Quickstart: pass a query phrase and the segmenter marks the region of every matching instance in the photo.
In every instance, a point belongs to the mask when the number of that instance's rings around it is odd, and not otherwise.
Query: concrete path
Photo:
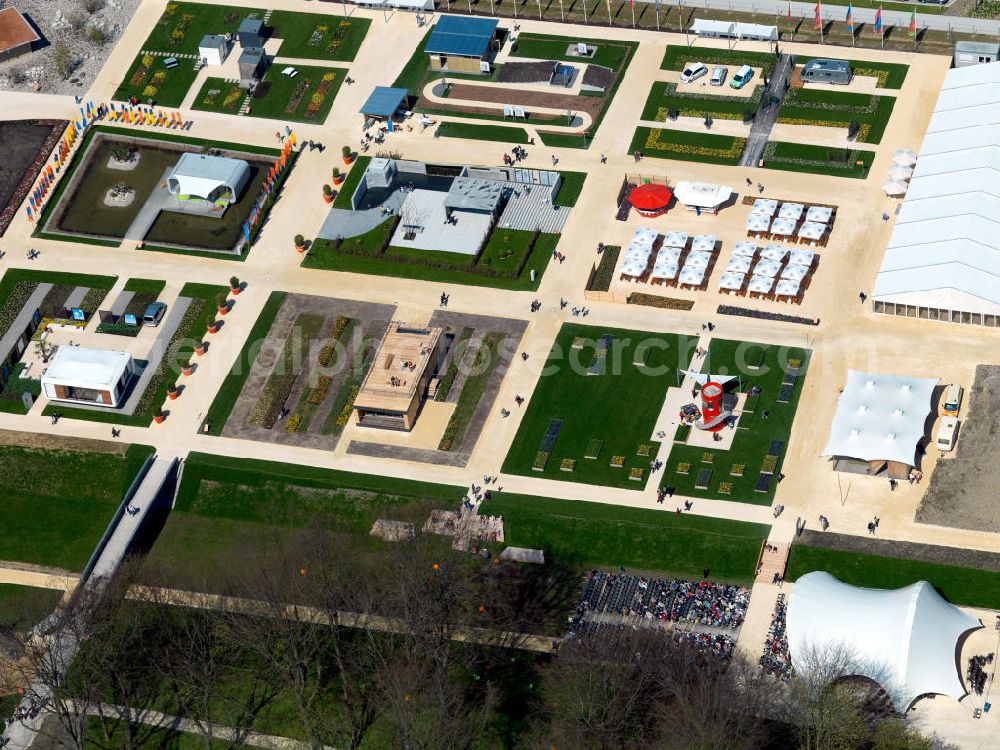
[[[778,62],[774,66],[762,96],[760,106],[756,114],[739,163],[741,167],[755,166],[760,162],[779,112],[782,100],[787,89],[792,71],[791,56],[786,53],[780,55]]]

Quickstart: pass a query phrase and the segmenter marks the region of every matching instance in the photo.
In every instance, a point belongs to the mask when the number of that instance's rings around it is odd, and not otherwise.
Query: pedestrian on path
[[[606,164],[607,160],[607,156],[603,153],[601,153],[600,156],[600,163],[602,164]]]

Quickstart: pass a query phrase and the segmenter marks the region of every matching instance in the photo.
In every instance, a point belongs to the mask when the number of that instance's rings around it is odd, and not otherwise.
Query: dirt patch
[[[37,449],[103,453],[124,455],[129,447],[127,443],[67,437],[56,435],[6,430],[0,430],[0,447],[13,446]]]
[[[1000,464],[996,461],[1000,450],[1000,366],[979,365],[976,369],[975,379],[968,395],[968,405],[960,424],[958,440],[954,458],[946,458],[938,461],[916,515],[916,522],[982,531],[1000,532],[1000,505],[995,500],[995,491],[1000,481]]]

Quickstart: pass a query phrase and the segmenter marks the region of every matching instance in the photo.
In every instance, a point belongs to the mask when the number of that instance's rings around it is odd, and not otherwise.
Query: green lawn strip
[[[867,176],[876,152],[865,150],[853,150],[822,146],[774,141],[769,141],[764,153],[763,166],[770,169],[864,179]]]
[[[656,455],[658,444],[650,439],[668,387],[675,383],[674,369],[688,365],[694,339],[682,335],[565,324],[561,329],[550,352],[546,368],[535,389],[503,465],[503,472],[528,476],[642,490],[646,481],[629,480],[631,468],[644,469],[648,476],[649,462]],[[562,426],[543,471],[533,470],[542,440],[551,420],[562,420]],[[595,355],[597,339],[606,334],[616,338],[607,353],[604,375],[586,375]],[[604,440],[604,446],[598,459],[585,459],[586,448],[592,439]],[[562,459],[576,460],[574,471],[561,471]],[[623,457],[622,467],[609,466],[613,455]],[[650,370],[642,370],[633,363],[638,355]],[[648,446],[648,455],[639,455],[640,446]],[[576,338],[582,339],[580,348],[572,348]]]
[[[331,408],[320,430],[321,434],[328,435],[339,435],[350,420],[354,401],[360,389],[361,384],[370,366],[375,353],[376,342],[373,336],[364,336],[359,347],[354,354],[346,376],[337,391],[333,396]]]
[[[753,117],[757,110],[765,87],[759,85],[754,87],[751,97],[739,97],[722,94],[716,96],[678,93],[676,84],[657,82],[652,85],[640,119],[665,122],[671,110],[676,110],[680,116],[703,117],[707,114],[716,119],[745,120]]]
[[[673,444],[661,477],[661,486],[674,485],[677,494],[760,504],[770,504],[774,496],[783,456],[787,453],[789,436],[808,367],[809,350],[713,338],[701,371],[709,373],[740,373],[740,380],[736,387],[746,391],[755,385],[761,388],[761,395],[746,406],[730,450],[716,450],[681,444]],[[755,486],[772,439],[785,443],[773,469],[773,477],[768,492],[755,492]],[[776,402],[784,374],[783,365],[791,359],[798,359],[802,364],[789,403]],[[702,469],[712,469],[712,476],[707,489],[695,488],[698,474]],[[731,483],[731,491],[728,495],[718,492],[722,482]],[[732,476],[732,465],[744,465],[742,476]],[[688,475],[678,473],[678,465],[685,463],[689,465]],[[749,364],[762,364],[760,370],[749,370]],[[712,456],[711,464],[704,461],[706,455]],[[700,404],[699,396],[691,400]]]
[[[498,125],[487,125],[468,122],[446,121],[439,125],[438,132],[441,137],[448,137],[518,144],[526,144],[530,141],[527,132],[522,128]]]
[[[800,544],[792,545],[785,578],[792,582],[808,572],[822,570],[849,584],[862,587],[892,589],[906,586],[921,580],[929,582],[949,601],[955,604],[1000,610],[1000,573],[991,571],[841,550],[827,549]]]
[[[740,66],[745,64],[755,68],[773,65],[775,58],[773,54],[766,52],[756,52],[738,48],[730,50],[701,47],[689,47],[681,45],[667,45],[660,66],[662,70],[682,70],[688,62],[701,62],[707,66],[718,65]]]
[[[130,445],[124,454],[40,449],[17,446],[0,446],[0,491],[4,504],[4,522],[0,527],[0,547],[3,559],[77,571],[82,570],[142,463],[153,449],[143,445]]]
[[[272,12],[267,24],[271,31],[271,37],[282,39],[282,44],[277,53],[278,56],[286,57],[353,62],[371,24],[370,19],[359,17],[350,18],[328,14],[305,13],[276,10]]]
[[[576,205],[583,188],[587,174],[582,172],[577,172],[561,171],[562,181],[554,200],[554,204],[560,206],[572,207]]]
[[[536,290],[559,239],[558,234],[540,233],[532,247],[529,242],[534,233],[520,230],[496,229],[477,259],[471,255],[441,251],[428,251],[390,246],[380,253],[394,225],[392,218],[364,234],[337,242],[316,238],[302,262],[303,267],[449,283],[456,283],[519,290]],[[536,270],[536,279],[531,281],[530,272]]]
[[[109,411],[73,408],[61,404],[51,403],[45,407],[42,414],[47,416],[55,412],[66,418],[138,426],[148,426],[152,419],[154,411],[164,403],[168,387],[179,381],[180,363],[193,359],[194,343],[207,336],[208,323],[218,319],[215,298],[218,294],[228,294],[228,285],[213,285],[189,282],[181,290],[179,296],[191,298],[191,302],[169,343],[157,369],[149,381],[132,416],[118,413],[114,409]],[[225,324],[221,330],[216,336],[225,336]]]
[[[855,76],[878,77],[877,88],[901,89],[908,72],[908,65],[878,61],[856,60],[846,60],[850,65]],[[800,57],[796,62],[800,65],[804,65],[816,58]],[[921,12],[925,12],[926,8],[920,8]]]
[[[888,96],[873,96],[848,92],[830,91],[823,89],[791,89],[786,95],[776,122],[790,124],[823,125],[847,128],[853,119],[863,128],[857,138],[857,142],[876,144],[880,142],[893,110],[896,97]]]
[[[745,138],[669,129],[653,129],[645,127],[637,127],[629,148],[629,152],[641,151],[642,155],[667,159],[720,164],[734,166],[738,164],[745,144]]]
[[[445,375],[440,379],[434,399],[439,402],[446,401],[452,386],[458,374],[460,365],[466,348],[474,330],[472,327],[465,326],[454,339],[449,355],[449,364]]]
[[[546,555],[568,563],[616,569],[620,566],[671,577],[702,579],[704,567],[710,568],[712,580],[751,583],[762,543],[769,531],[769,526],[685,514],[680,516],[669,510],[642,509],[597,503],[502,493],[496,493],[483,509],[487,514],[503,516],[505,541],[507,545],[543,549]]]
[[[620,246],[606,245],[603,250],[599,261],[594,271],[594,276],[587,288],[590,291],[607,292],[613,279],[613,272],[617,262],[621,250]]]
[[[351,209],[351,198],[371,160],[371,156],[359,155],[352,164],[343,182],[337,191],[336,197],[332,205],[335,208]]]
[[[446,451],[458,450],[493,371],[501,361],[499,346],[505,337],[503,333],[489,332],[484,337],[471,366],[471,371],[460,393],[455,409],[446,426],[437,449]]]
[[[53,612],[63,597],[64,591],[11,584],[0,584],[0,630],[12,630],[22,632],[32,627]]]
[[[278,291],[270,294],[250,332],[236,361],[226,376],[205,416],[201,430],[206,434],[220,435],[237,401],[252,367],[260,346],[267,335],[286,297],[286,293]]]
[[[156,279],[149,279],[132,277],[128,279],[124,287],[123,291],[130,292],[151,294],[155,297],[160,295],[164,288],[166,283],[165,281]]]
[[[3,315],[5,308],[5,303],[18,282],[24,281],[34,285],[46,283],[76,287],[77,286],[103,290],[106,292],[112,288],[117,280],[117,276],[96,275],[55,271],[27,269],[8,269],[0,279],[0,323],[10,324]]]
[[[158,252],[181,255],[213,260],[241,262],[245,261],[248,254],[245,243],[242,244],[239,254],[215,251],[186,249],[177,247],[170,247],[154,245],[144,243],[140,251]]]

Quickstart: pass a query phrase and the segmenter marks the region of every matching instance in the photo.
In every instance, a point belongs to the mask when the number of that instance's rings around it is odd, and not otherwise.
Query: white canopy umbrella
[[[831,207],[825,206],[810,206],[806,213],[806,222],[828,223],[832,217],[833,211]]]
[[[689,233],[677,231],[670,231],[664,236],[663,245],[666,246],[682,248],[686,246],[688,239]]]
[[[827,225],[812,222],[808,222],[799,227],[798,236],[803,239],[812,240],[819,240],[827,230]]]
[[[706,267],[692,267],[686,264],[681,271],[679,279],[680,283],[687,285],[698,286],[702,284],[705,276]]]
[[[689,254],[685,262],[685,268],[689,267],[706,269],[711,261],[712,254],[704,251],[692,251]]]
[[[635,259],[628,259],[623,263],[621,271],[623,275],[634,277],[642,276],[645,272],[648,266],[648,262],[642,262]]]
[[[771,278],[776,277],[781,268],[781,264],[775,261],[766,259],[761,259],[756,264],[753,270],[755,275]]]
[[[916,165],[917,155],[913,150],[901,148],[894,152],[892,160],[896,165],[911,166]]]
[[[651,273],[651,278],[662,279],[672,279],[676,277],[678,272],[678,263],[675,261],[664,260],[662,262],[658,260]]]
[[[720,289],[734,290],[737,291],[741,289],[747,274],[729,271],[721,275],[720,282]]]
[[[747,256],[735,256],[730,258],[726,266],[726,272],[744,274],[749,271],[751,263],[751,258]]]
[[[758,249],[758,245],[756,243],[751,241],[742,240],[735,243],[732,253],[733,257],[753,257],[756,253]]]
[[[772,234],[784,236],[791,236],[795,229],[796,220],[788,218],[777,218],[773,223],[770,230]]]
[[[892,180],[907,180],[911,178],[914,171],[913,167],[900,165],[896,164],[888,170],[888,177]]]
[[[781,279],[797,281],[801,281],[805,277],[809,270],[807,267],[799,265],[787,265],[782,271],[780,275]]]
[[[778,204],[777,200],[771,199],[757,198],[754,203],[751,212],[753,214],[757,214],[764,215],[769,217],[773,215],[777,209]]]
[[[627,247],[625,255],[626,258],[631,257],[640,257],[649,258],[652,252],[652,246],[632,243]]]
[[[682,250],[676,247],[670,247],[664,246],[657,252],[656,263],[658,265],[662,262],[669,262],[678,263]]]
[[[770,217],[762,214],[749,214],[746,223],[746,232],[767,232],[771,223]]]
[[[806,267],[806,268],[811,267],[815,257],[814,251],[807,249],[796,249],[791,252],[789,260],[790,265],[796,265]]]
[[[805,209],[804,205],[800,203],[783,203],[780,208],[778,214],[779,218],[783,218],[797,220],[801,217]]]
[[[774,261],[782,261],[789,252],[789,250],[783,246],[772,243],[769,243],[760,254],[762,258]]]
[[[882,184],[883,191],[888,195],[892,196],[905,194],[908,188],[908,186],[906,182],[899,180],[888,180]]]
[[[654,229],[646,227],[639,227],[634,231],[631,242],[636,245],[645,245],[652,246],[655,242],[659,235],[659,233]]]
[[[715,249],[716,241],[716,237],[713,235],[697,235],[692,240],[692,250],[697,251],[711,252]]]
[[[774,279],[769,277],[755,275],[750,279],[747,290],[753,293],[765,294],[769,293],[774,282]]]
[[[778,296],[785,296],[792,297],[797,296],[800,287],[801,281],[791,279],[783,278],[778,280],[775,290],[775,294]]]

